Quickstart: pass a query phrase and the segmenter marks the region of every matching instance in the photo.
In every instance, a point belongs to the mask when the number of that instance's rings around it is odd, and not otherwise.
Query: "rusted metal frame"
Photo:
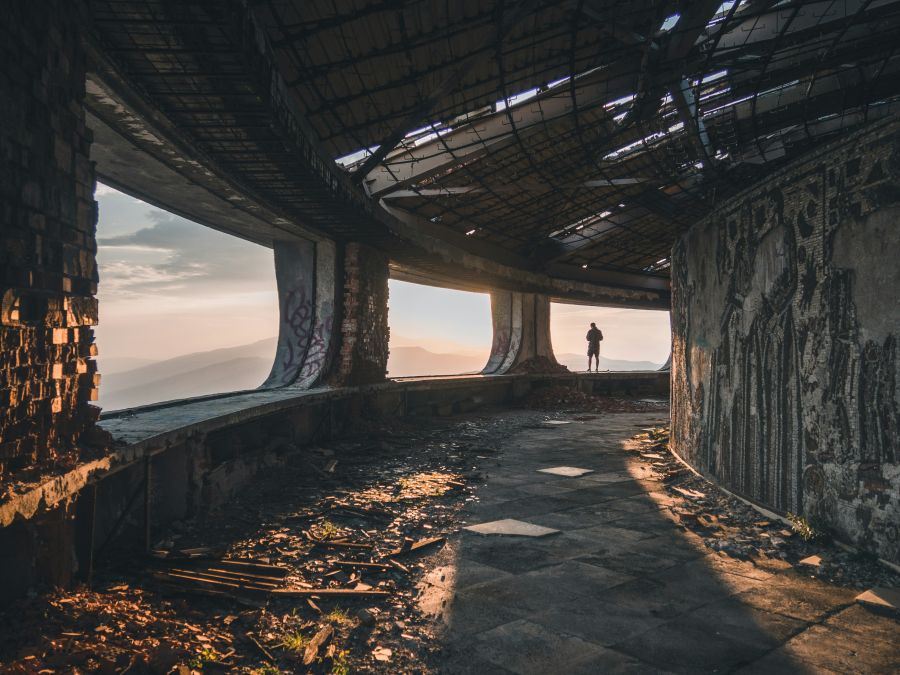
[[[596,154],[590,151],[584,137],[584,131],[581,124],[576,87],[570,86],[569,90],[572,102],[572,115],[575,128],[575,134],[581,146],[587,161],[593,163],[598,173],[609,181],[609,175],[603,166],[596,159]],[[578,23],[577,15],[583,12],[584,0],[577,0],[577,7],[571,23],[571,43],[574,47],[577,42]],[[625,191],[617,190],[613,192],[616,199],[611,203],[616,204],[623,202]],[[570,250],[564,254],[558,255],[548,260],[547,264],[567,258],[574,251]],[[613,223],[617,227],[630,231],[629,227],[619,223]],[[574,51],[570,51],[571,59],[574,63]],[[601,212],[608,209],[601,208],[597,212],[597,216]]]
[[[351,131],[347,130],[347,126],[340,117],[335,108],[331,107],[328,111],[336,125],[346,133],[350,134],[354,142],[358,144],[358,147],[368,147]],[[288,47],[296,68],[301,72],[305,69],[304,60],[297,48],[297,42],[290,42]],[[275,7],[270,7],[270,14],[278,26],[280,31],[284,32],[284,23],[282,17]],[[324,101],[329,100],[314,82],[310,81],[306,83],[320,100]],[[373,103],[374,110],[379,111],[378,107]]]
[[[441,98],[450,92],[458,83],[460,76],[485,56],[477,53],[463,58],[446,78],[417,106],[378,143],[378,147],[360,166],[354,176],[356,182],[361,183],[372,168],[379,164],[394,147],[402,140],[406,133],[420,125],[429,117]],[[505,0],[501,0],[501,11],[496,39],[497,44],[502,44],[503,40],[517,24],[534,10],[540,0],[520,0],[511,16],[504,24],[502,11]],[[498,66],[502,79],[502,54],[497,54],[500,59]]]
[[[671,87],[669,91],[682,124],[699,160],[703,163],[704,170],[708,173],[712,171],[713,155],[710,140],[700,112],[700,107],[691,85],[687,78],[682,78],[679,84]]]
[[[554,79],[547,74],[559,68],[558,64],[546,65],[542,63],[534,66],[541,66],[542,69],[532,68],[528,77],[530,83],[537,81],[544,83],[549,79]],[[480,98],[484,98],[486,94],[480,93],[463,100],[462,102],[454,107],[466,106],[470,111],[494,102],[493,97],[479,106],[477,102]],[[410,80],[404,80],[391,82],[368,90],[369,92],[378,93],[407,84]],[[328,106],[335,105],[345,105],[358,99],[360,95],[348,95],[328,101]],[[480,88],[487,84],[494,82],[495,78],[487,76],[485,78],[469,83],[466,91]],[[449,109],[435,110],[432,118],[441,118],[465,113],[451,113]],[[365,129],[372,125],[368,123],[347,128],[355,130]],[[323,107],[311,110],[310,114],[320,114],[328,108],[324,105]],[[423,71],[424,76],[445,68],[445,66]],[[396,118],[396,115],[373,120],[374,123]],[[339,134],[334,134],[326,138],[333,138]],[[597,42],[595,46],[600,46],[603,42]],[[615,56],[616,52],[612,52],[610,56]],[[525,78],[520,78],[517,82]]]
[[[492,19],[492,13],[487,13],[457,24],[458,28],[451,30],[443,28],[437,28],[432,32],[418,36],[416,44],[400,43],[391,43],[362,54],[357,57],[320,64],[309,70],[311,76],[316,77],[324,75],[331,71],[351,67],[374,58],[379,58],[399,55],[409,50],[423,47],[468,33],[475,26],[490,23]],[[294,86],[302,84],[302,80],[287,81],[287,86]],[[284,46],[276,41],[271,44],[276,48],[280,48]]]
[[[444,61],[410,73],[404,78],[383,83],[371,91],[380,92],[387,91],[393,88],[416,82],[420,79],[450,68],[459,63],[459,58],[451,57]],[[551,43],[563,36],[563,32],[547,34],[548,25],[521,37],[519,45],[530,37],[539,37],[538,41],[530,43],[532,48],[544,43]],[[356,58],[336,63],[335,69],[357,65],[372,58],[379,58],[381,54],[373,52]],[[486,57],[495,53],[495,44],[484,44],[476,49],[469,52],[467,56],[478,57]],[[332,64],[326,64],[310,69],[309,74],[314,77],[323,76],[332,71]],[[408,50],[402,43],[396,43],[390,47],[399,54]],[[474,25],[481,26],[481,22],[473,21],[464,28],[460,29],[459,33],[465,33],[470,31]],[[339,105],[355,99],[351,94],[336,101]],[[509,53],[513,53],[524,50],[522,46],[510,47]],[[603,43],[598,41],[593,43],[586,43],[583,48],[598,46]],[[288,83],[292,86],[301,84],[306,80],[294,80]],[[441,43],[449,36],[436,31],[441,37]],[[474,84],[482,84],[491,80],[485,79]],[[486,25],[490,25],[494,21],[489,21]],[[427,46],[423,44],[415,47]]]
[[[279,40],[273,41],[273,46],[282,46],[294,41],[301,41],[326,30],[339,27],[348,22],[376,14],[403,8],[409,4],[409,0],[389,0],[379,4],[371,3],[360,9],[355,9],[351,12],[338,13],[334,16],[310,21],[306,24],[293,24],[289,25],[282,23],[280,29],[282,36]],[[298,32],[293,32],[294,28],[306,25],[311,26]],[[423,3],[428,0],[419,0]]]
[[[865,0],[860,6],[855,14],[847,19],[844,25],[835,37],[827,50],[821,55],[820,64],[825,61],[826,56],[834,50],[842,38],[850,28],[869,6],[873,0]],[[808,104],[809,98],[803,102],[803,125],[808,137],[812,140],[812,135],[809,130]],[[807,92],[812,92],[821,67],[820,67],[813,70],[807,90]],[[846,104],[841,107],[846,111]]]

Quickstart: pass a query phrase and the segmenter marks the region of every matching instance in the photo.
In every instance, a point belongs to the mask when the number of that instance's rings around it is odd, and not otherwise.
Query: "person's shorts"
[[[597,345],[589,345],[587,354],[589,357],[592,356],[599,356],[599,344]]]

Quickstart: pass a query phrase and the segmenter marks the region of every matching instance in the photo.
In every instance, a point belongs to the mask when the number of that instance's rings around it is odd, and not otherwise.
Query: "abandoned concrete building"
[[[900,672],[900,2],[896,0],[405,0],[5,0],[0,12],[0,671],[22,673],[360,672],[483,673],[729,672]],[[103,275],[98,268],[97,183],[271,251],[280,320],[271,374],[257,388],[104,412],[99,408]],[[493,340],[481,374],[389,379],[389,279],[489,294]],[[664,311],[671,320],[671,357],[659,371],[574,373],[558,363],[550,341],[551,303]]]

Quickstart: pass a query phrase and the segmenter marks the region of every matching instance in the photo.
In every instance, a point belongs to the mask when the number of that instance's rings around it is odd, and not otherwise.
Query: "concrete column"
[[[100,410],[92,405],[99,381],[94,360],[93,325],[97,322],[96,205],[93,199],[94,171],[89,155],[92,137],[84,122],[85,57],[82,48],[83,26],[80,1],[49,0],[40,3],[6,2],[0,12],[0,41],[4,45],[0,71],[0,160],[4,174],[0,186],[0,477],[5,478],[26,465],[78,461],[80,435],[92,426]]]
[[[357,243],[350,243],[344,248],[342,270],[343,288],[341,308],[340,345],[328,379],[329,383],[338,386],[348,386],[381,382],[386,377],[389,348],[388,295],[389,261],[385,254],[371,247]]]
[[[335,308],[339,298],[340,285],[337,278],[335,247],[331,242],[315,242],[304,240],[275,242],[274,255],[280,312],[279,335],[275,358],[270,375],[261,387],[272,388],[291,385],[298,388],[309,388],[320,383],[326,374],[332,352],[332,346],[336,323]]]
[[[385,379],[388,354],[389,330],[387,321],[388,261],[384,253],[358,243],[351,243],[339,250],[332,242],[295,241],[276,242],[274,253],[279,299],[280,323],[276,355],[271,372],[262,388],[273,388],[289,386],[304,390],[318,385],[345,386],[379,382]]]
[[[487,374],[502,374],[519,371],[537,372],[543,370],[554,372],[565,369],[557,363],[553,351],[550,334],[550,302],[548,297],[543,295],[505,291],[493,291],[491,295],[493,337],[491,355],[482,373]]]

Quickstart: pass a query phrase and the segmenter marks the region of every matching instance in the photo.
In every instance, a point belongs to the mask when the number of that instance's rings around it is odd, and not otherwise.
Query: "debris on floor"
[[[801,572],[838,585],[860,589],[875,587],[900,587],[900,576],[868,554],[829,542],[826,533],[816,530],[802,517],[790,516],[791,526],[778,519],[764,517],[760,512],[689,470],[668,450],[669,432],[664,428],[646,430],[632,439],[627,448],[643,460],[644,477],[660,479],[666,483],[666,494],[655,496],[683,528],[699,536],[707,548],[736,559],[752,561],[771,560],[795,567]]]
[[[518,364],[509,370],[509,374],[564,374],[569,372],[568,368],[544,356],[538,356],[526,360]]]
[[[265,673],[347,673],[427,671],[428,654],[435,648],[432,624],[418,611],[418,580],[431,569],[429,559],[440,552],[447,536],[461,528],[460,509],[474,498],[472,486],[481,480],[481,464],[490,461],[511,431],[542,420],[540,413],[522,411],[501,417],[473,415],[450,422],[434,418],[380,421],[361,420],[357,434],[304,450],[294,464],[261,474],[236,497],[195,521],[174,522],[148,558],[110,551],[107,561],[99,561],[93,588],[57,592],[20,602],[0,615],[0,671],[15,673],[61,672],[186,674],[206,672]]]
[[[523,402],[524,407],[531,409],[576,412],[616,413],[641,412],[667,412],[669,408],[667,399],[611,397],[585,393],[579,389],[570,386],[560,385],[551,385],[532,390]]]

